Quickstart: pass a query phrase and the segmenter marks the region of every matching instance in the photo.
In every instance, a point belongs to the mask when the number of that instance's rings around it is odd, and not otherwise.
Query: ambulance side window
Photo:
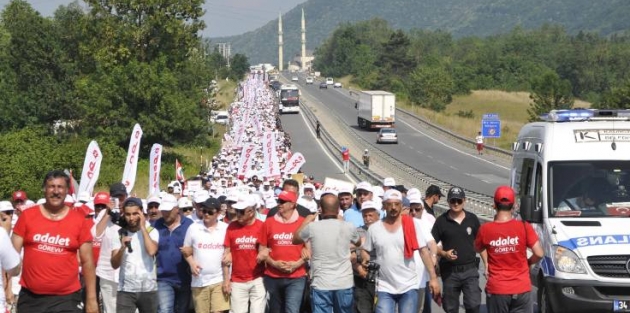
[[[542,209],[543,205],[543,199],[542,192],[543,184],[542,171],[542,167],[540,163],[537,163],[536,166],[534,193],[534,200],[536,204],[536,210],[538,210]]]
[[[531,189],[533,181],[534,170],[534,166],[535,162],[533,159],[524,159],[523,161],[521,173],[520,187],[519,194],[520,196],[531,195]]]

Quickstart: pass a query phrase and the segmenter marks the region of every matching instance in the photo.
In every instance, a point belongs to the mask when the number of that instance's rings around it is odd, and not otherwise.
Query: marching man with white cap
[[[416,265],[413,256],[415,250],[419,250],[422,261],[429,272],[430,278],[429,286],[435,296],[439,295],[441,291],[433,265],[430,253],[426,245],[426,239],[418,233],[412,218],[406,215],[402,215],[402,204],[403,198],[401,193],[394,189],[390,189],[385,192],[383,200],[383,207],[386,211],[386,217],[370,226],[363,248],[362,255],[364,266],[371,259],[370,252],[375,251],[377,257],[375,261],[380,265],[378,276],[376,312],[394,312],[397,306],[399,312],[416,312],[418,308],[418,289],[420,282],[416,269]]]

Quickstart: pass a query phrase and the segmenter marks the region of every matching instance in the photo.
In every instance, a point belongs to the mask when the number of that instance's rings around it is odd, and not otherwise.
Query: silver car
[[[398,143],[398,139],[397,132],[395,128],[381,128],[378,133],[376,142],[379,144],[384,143],[393,143],[397,144]]]

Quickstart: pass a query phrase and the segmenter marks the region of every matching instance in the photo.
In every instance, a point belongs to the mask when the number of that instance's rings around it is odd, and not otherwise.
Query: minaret
[[[278,60],[279,71],[283,71],[283,37],[282,22],[282,18],[281,13],[279,13],[278,32]]]
[[[300,57],[302,71],[303,71],[307,70],[306,65],[306,31],[305,20],[304,9],[302,8],[301,29],[301,59]]]

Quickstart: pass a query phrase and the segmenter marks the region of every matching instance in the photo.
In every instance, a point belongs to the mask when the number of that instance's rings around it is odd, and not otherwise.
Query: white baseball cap
[[[171,211],[173,208],[178,207],[178,202],[175,196],[174,196],[170,194],[167,194],[162,197],[162,201],[159,208],[160,211]]]
[[[422,192],[417,188],[413,187],[415,188],[410,188],[407,192],[407,197],[410,197],[414,195],[418,195],[418,197],[423,198]]]
[[[358,190],[364,190],[370,192],[372,192],[372,185],[369,183],[365,181],[363,181],[357,184],[355,189]]]
[[[386,177],[383,182],[383,186],[388,187],[392,187],[396,186],[396,182],[395,182],[394,178],[390,177]]]
[[[418,194],[414,194],[412,195],[407,197],[408,201],[409,199],[410,204],[414,204],[415,203],[419,204],[423,204],[422,198]]]
[[[398,190],[392,189],[388,189],[390,190],[385,191],[383,199],[383,201],[394,200],[402,201],[403,199],[402,195]]]
[[[243,210],[249,207],[256,207],[258,203],[258,199],[254,195],[248,194],[244,195],[238,199],[236,203],[232,205],[232,209],[233,208],[237,210]]]
[[[187,197],[183,197],[178,200],[178,207],[181,208],[192,208],[192,203]]]
[[[361,211],[368,209],[374,209],[378,211],[381,209],[377,208],[377,204],[373,201],[369,200],[366,201],[364,201],[361,205]]]
[[[373,186],[372,192],[375,197],[377,197],[382,198],[384,195],[384,191],[382,187],[380,186]]]

